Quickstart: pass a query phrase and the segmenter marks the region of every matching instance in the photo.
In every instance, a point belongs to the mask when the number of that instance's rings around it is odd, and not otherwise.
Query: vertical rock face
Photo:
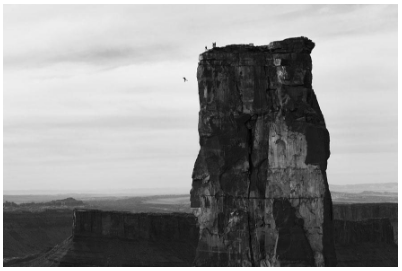
[[[197,72],[200,104],[199,121],[200,151],[194,166],[191,196],[191,204],[200,226],[200,237],[195,262],[196,266],[335,266],[336,262],[332,232],[332,203],[326,176],[327,160],[329,156],[329,134],[325,126],[325,122],[312,87],[312,64],[310,54],[315,45],[311,40],[301,37],[271,43],[267,46],[233,45],[213,49],[201,54]]]

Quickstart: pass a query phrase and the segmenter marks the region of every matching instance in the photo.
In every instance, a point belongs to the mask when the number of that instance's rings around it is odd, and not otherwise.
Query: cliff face
[[[338,262],[338,266],[384,266],[398,266],[398,249],[397,245],[398,227],[398,203],[365,203],[363,204],[336,204],[333,206],[334,220],[334,238]]]
[[[325,173],[329,156],[329,135],[312,86],[312,64],[310,55],[315,43],[304,37],[289,39],[263,46],[234,45],[213,49],[201,54],[197,73],[200,100],[199,131],[201,148],[194,167],[191,195],[191,204],[200,224],[200,237],[195,264],[201,266],[333,266],[336,262],[332,233],[332,203]]]
[[[185,242],[192,243],[195,247],[198,242],[198,236],[196,226],[196,221],[193,215],[184,213],[138,213],[112,212],[84,209],[75,209],[73,215],[73,228],[72,235],[74,240],[81,238],[96,237],[117,238],[136,241],[141,240],[157,242],[169,241],[170,242]]]
[[[155,213],[129,213],[78,209],[73,211],[72,236],[49,251],[22,258],[8,259],[3,260],[3,266],[193,266],[199,237],[199,232],[196,221],[196,217],[190,214],[178,213],[169,214]],[[398,258],[397,246],[392,242],[393,232],[388,218],[373,218],[367,219],[363,217],[361,221],[339,220],[334,220],[334,239],[336,247],[338,266],[397,266]],[[364,204],[351,207],[358,213],[365,212],[370,204]],[[391,206],[390,210],[395,210],[387,213],[391,218],[397,215],[396,208]],[[341,208],[348,208],[347,205],[335,205],[334,210]],[[29,240],[34,242],[38,238],[33,236]],[[71,215],[68,223],[71,227]],[[286,258],[291,256],[282,253]],[[302,250],[306,247],[298,247]],[[26,217],[22,214],[21,219]],[[375,210],[377,204],[373,205]],[[52,221],[50,216],[48,221]],[[297,243],[297,239],[292,241]]]
[[[370,204],[338,204],[334,205],[333,210],[335,222],[334,226],[335,228],[335,240],[339,243],[351,242],[352,243],[357,240],[368,238],[374,242],[378,242],[378,240],[383,240],[387,243],[392,234],[394,243],[398,244],[398,203],[372,203]],[[391,227],[392,233],[389,232],[388,227]],[[360,230],[355,230],[357,226]],[[363,232],[368,232],[367,234],[363,234]],[[361,235],[361,237],[356,237],[357,235]]]
[[[37,212],[33,213],[29,212],[3,212],[3,261],[8,258],[19,257],[38,253],[46,249],[50,249],[71,235],[71,210],[54,210],[56,211]]]
[[[393,220],[398,219],[398,203],[365,203],[363,204],[335,204],[333,208],[334,219],[340,220],[357,221],[361,221],[370,219],[374,219],[387,218]]]
[[[390,243],[394,242],[393,228],[391,224],[389,219],[371,219],[367,220],[361,221],[356,221],[334,220],[334,234],[335,244],[346,246],[354,244],[365,243]]]
[[[192,214],[178,213],[163,214],[159,213],[130,213],[79,209],[74,211],[73,218],[72,236],[49,251],[36,256],[7,262],[6,266],[192,266],[198,241],[198,231],[195,218]]]

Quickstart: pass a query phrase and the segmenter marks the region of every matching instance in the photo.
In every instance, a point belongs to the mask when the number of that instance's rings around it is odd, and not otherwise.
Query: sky
[[[291,37],[306,36],[315,42],[316,46],[312,52],[313,68],[313,85],[331,137],[331,152],[327,172],[329,185],[397,182],[398,112],[398,57],[397,5],[151,5],[4,5],[3,10],[3,193],[16,190],[32,192],[41,190],[56,191],[140,191],[148,189],[160,193],[188,193],[191,188],[191,174],[199,150],[198,123],[199,100],[196,73],[199,55],[214,42],[219,46],[250,43],[261,45]],[[183,75],[189,82],[183,83]]]

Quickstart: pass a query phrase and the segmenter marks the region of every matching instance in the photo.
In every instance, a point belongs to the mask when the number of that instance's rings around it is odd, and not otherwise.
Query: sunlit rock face
[[[197,73],[200,100],[199,131],[201,148],[194,167],[191,195],[191,204],[200,226],[200,237],[195,262],[196,266],[335,266],[336,260],[333,242],[332,213],[332,202],[325,173],[329,156],[329,134],[312,86],[312,64],[310,54],[315,45],[310,39],[299,37],[271,43],[267,46],[233,45],[209,50],[200,55]]]

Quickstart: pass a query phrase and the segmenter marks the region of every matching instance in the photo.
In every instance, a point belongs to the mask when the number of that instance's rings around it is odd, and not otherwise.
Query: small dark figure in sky
[[[184,77],[183,76],[184,82],[189,81]]]
[[[207,46],[205,46],[205,50],[207,50]]]

